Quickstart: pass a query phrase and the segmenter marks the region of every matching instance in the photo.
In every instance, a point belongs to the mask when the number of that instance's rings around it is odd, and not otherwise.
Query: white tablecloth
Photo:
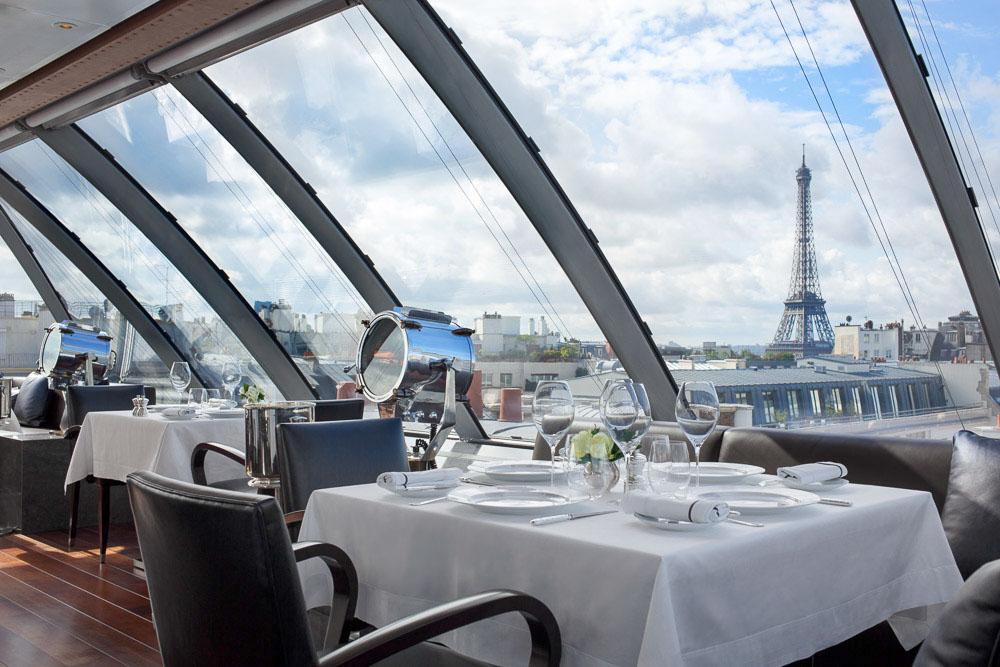
[[[145,417],[136,417],[127,412],[92,412],[86,416],[76,443],[65,480],[66,485],[83,479],[88,475],[124,481],[129,473],[137,471],[151,471],[168,477],[185,481],[192,481],[190,470],[191,454],[196,444],[206,441],[218,442],[243,451],[245,446],[244,420],[240,418],[222,419],[201,418],[185,421],[171,421],[157,414],[150,414]],[[206,473],[209,480],[237,478],[244,474],[243,466],[218,455],[209,454],[206,460]]]
[[[727,523],[695,532],[670,532],[653,529],[621,513],[532,528],[525,517],[489,515],[446,502],[417,507],[372,485],[316,491],[308,504],[299,539],[328,541],[345,549],[358,567],[361,587],[357,616],[379,626],[437,604],[487,589],[511,588],[535,595],[553,610],[563,635],[564,665],[782,665],[840,642],[898,612],[948,601],[962,582],[930,494],[856,484],[837,496],[854,501],[853,508],[815,505],[757,519],[767,527],[753,528]],[[509,615],[450,635],[444,640],[462,653],[502,664],[525,664],[529,642],[526,627],[518,615]],[[321,566],[305,563],[301,572],[309,606],[329,605],[331,585]]]

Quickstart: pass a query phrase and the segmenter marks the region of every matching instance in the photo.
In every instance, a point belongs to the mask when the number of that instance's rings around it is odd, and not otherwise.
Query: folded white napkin
[[[776,472],[779,479],[789,479],[802,484],[813,484],[845,477],[848,471],[843,464],[828,461],[778,468]]]
[[[622,510],[627,513],[632,514],[636,513],[658,518],[697,523],[714,523],[724,520],[730,513],[727,503],[695,498],[680,499],[667,496],[655,495],[648,492],[638,491],[630,491],[626,496],[622,505]]]
[[[455,484],[464,472],[457,468],[446,468],[415,472],[385,472],[378,475],[376,482],[378,486],[391,492],[396,492],[417,486],[442,486]]]
[[[185,417],[195,415],[197,411],[193,408],[189,407],[172,406],[163,409],[159,412],[166,417]]]

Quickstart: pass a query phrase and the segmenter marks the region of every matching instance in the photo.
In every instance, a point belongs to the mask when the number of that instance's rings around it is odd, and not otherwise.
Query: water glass
[[[608,460],[606,450],[603,446],[595,448],[591,447],[589,451],[581,451],[570,441],[566,443],[567,471],[567,484],[572,488],[586,493],[591,501],[599,499],[608,493],[618,480],[618,471],[615,463]]]
[[[648,471],[647,475],[651,489],[658,494],[672,495],[678,497],[686,497],[690,481],[690,459],[687,443],[683,441],[673,441],[665,437],[657,437],[651,441],[648,460]]]
[[[242,381],[243,371],[240,362],[235,360],[226,362],[222,368],[222,382],[227,391],[228,396],[234,403],[238,403],[238,398],[236,393],[236,389]]]
[[[205,404],[207,400],[207,393],[205,388],[192,388],[190,391],[190,396],[189,403],[195,406],[200,406]]]

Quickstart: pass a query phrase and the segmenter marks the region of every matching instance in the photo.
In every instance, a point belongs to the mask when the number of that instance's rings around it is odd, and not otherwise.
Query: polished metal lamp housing
[[[65,321],[51,324],[47,329],[40,348],[39,363],[40,372],[49,376],[56,385],[68,385],[77,374],[87,372],[87,383],[99,382],[105,379],[114,366],[115,356],[111,346],[113,337],[97,328],[72,321]]]

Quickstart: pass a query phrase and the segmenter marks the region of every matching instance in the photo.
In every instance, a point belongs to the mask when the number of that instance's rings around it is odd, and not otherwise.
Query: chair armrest
[[[298,511],[291,512],[284,514],[284,521],[290,537],[293,542],[297,542],[299,532],[304,515],[303,509]]]
[[[214,452],[245,466],[245,454],[234,448],[220,443],[210,442],[203,442],[196,445],[192,453],[191,464],[192,478],[195,484],[202,485],[207,485],[207,480],[205,474],[205,457],[210,452]]]
[[[71,440],[76,441],[80,433],[82,427],[79,425],[74,425],[66,428],[63,434],[63,438],[67,440]]]
[[[561,658],[561,635],[555,618],[548,607],[534,597],[511,590],[489,591],[450,602],[400,620],[373,631],[319,659],[321,667],[352,667],[372,664],[440,635],[475,622],[510,612],[518,612],[525,618],[531,635],[532,649],[529,665],[533,667],[557,667]]]
[[[292,549],[297,563],[315,557],[322,559],[329,569],[333,580],[334,592],[331,604],[331,611],[323,644],[323,650],[328,651],[347,642],[350,631],[350,623],[354,618],[359,589],[357,573],[352,560],[343,550],[336,546],[321,542],[309,541],[292,543]]]

